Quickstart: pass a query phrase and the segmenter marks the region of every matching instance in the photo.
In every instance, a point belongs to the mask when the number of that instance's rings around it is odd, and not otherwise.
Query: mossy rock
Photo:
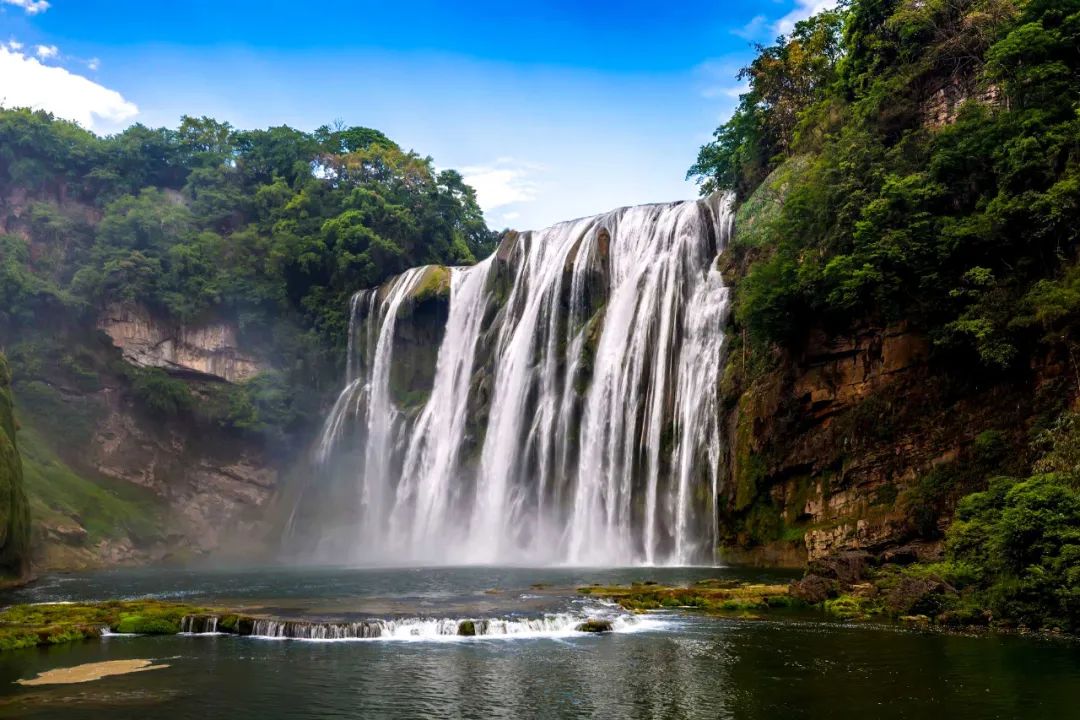
[[[408,298],[417,305],[433,298],[442,298],[449,299],[451,284],[451,270],[444,266],[434,265],[427,268]]]
[[[177,634],[181,630],[179,621],[161,617],[136,615],[124,617],[117,623],[110,628],[113,632],[122,633],[147,634]]]
[[[824,610],[828,613],[844,620],[863,620],[875,615],[882,614],[883,608],[879,599],[850,594],[845,594],[824,602]]]
[[[474,621],[470,620],[464,620],[459,623],[457,634],[460,636],[471,637],[476,635],[476,625]]]

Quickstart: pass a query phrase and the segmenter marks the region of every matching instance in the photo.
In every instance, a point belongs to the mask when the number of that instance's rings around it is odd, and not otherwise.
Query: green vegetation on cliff
[[[324,378],[337,377],[348,323],[348,296],[415,265],[466,264],[492,249],[495,235],[487,229],[473,191],[454,170],[436,170],[431,159],[403,149],[378,131],[359,127],[323,127],[309,134],[285,126],[246,132],[209,118],[184,118],[176,130],[135,125],[114,136],[100,137],[48,114],[24,109],[0,109],[0,336],[9,342],[48,339],[67,331],[69,344],[91,342],[77,331],[94,326],[105,306],[137,301],[164,325],[184,325],[208,320],[229,321],[239,329],[242,344],[281,370],[276,379],[255,383],[219,402],[229,426],[281,435],[314,410]],[[194,404],[182,388],[153,372],[132,377],[133,390],[151,412],[166,416],[184,413]],[[270,395],[285,395],[287,412]]]
[[[11,375],[5,357],[0,353],[0,582],[7,580],[21,580],[29,571],[29,552],[30,528],[29,509],[23,485],[23,468],[16,441],[17,423],[15,419],[11,389]]]
[[[944,565],[910,567],[911,575],[939,572],[962,608],[988,608],[996,621],[1077,630],[1077,483],[1074,463],[1049,459],[1067,456],[1074,418],[1066,410],[1079,394],[1080,296],[1080,0],[963,0],[959,2],[853,1],[798,24],[790,35],[761,50],[741,75],[750,85],[732,119],[720,127],[690,172],[707,190],[732,190],[740,203],[736,236],[725,264],[734,272],[734,327],[723,391],[738,415],[733,443],[731,516],[751,543],[778,540],[806,528],[827,539],[834,527],[791,526],[773,503],[775,481],[797,495],[812,481],[826,494],[831,483],[842,482],[853,460],[879,463],[879,475],[905,470],[897,459],[911,450],[894,447],[893,458],[858,451],[897,442],[905,423],[952,423],[936,441],[949,450],[929,458],[902,490],[887,484],[876,498],[858,498],[861,520],[897,505],[907,514],[907,527],[891,530],[893,538],[939,543],[942,519],[958,504],[955,522],[946,532]],[[792,391],[788,369],[810,353],[847,352],[821,338],[854,337],[865,328],[901,327],[928,342],[924,387],[896,389],[832,404],[825,438],[842,443],[826,470],[801,468],[806,481],[774,476],[773,457],[759,453],[756,407],[774,408],[772,437],[796,441],[808,422],[783,406]],[[836,613],[859,614],[884,604],[874,594],[835,599]],[[1015,418],[979,416],[980,406],[1015,413]],[[789,498],[786,507],[801,515],[807,499]],[[926,434],[908,443],[936,453]],[[910,576],[903,588],[924,581]]]
[[[977,362],[989,369],[1022,368],[1041,342],[1058,343],[1080,316],[1076,290],[1076,247],[1080,234],[1080,56],[1080,2],[1033,0],[965,0],[961,2],[855,1],[844,10],[824,13],[799,24],[790,36],[765,49],[741,74],[751,84],[733,118],[717,130],[715,141],[704,147],[691,173],[703,179],[705,189],[727,188],[750,198],[768,176],[770,187],[783,180],[783,202],[776,214],[752,229],[743,249],[750,254],[749,273],[736,289],[736,316],[757,344],[798,344],[812,326],[845,327],[860,320],[917,322],[955,363]]]

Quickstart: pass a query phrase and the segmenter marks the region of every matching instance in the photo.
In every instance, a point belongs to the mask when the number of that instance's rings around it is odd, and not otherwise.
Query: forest
[[[433,159],[404,150],[378,130],[337,124],[306,133],[285,126],[248,131],[208,118],[184,117],[176,129],[134,126],[103,138],[41,110],[0,109],[0,206],[8,232],[0,234],[0,323],[16,373],[46,358],[77,364],[77,347],[50,352],[44,328],[92,326],[99,311],[110,304],[137,301],[163,321],[184,326],[211,317],[235,322],[243,342],[273,359],[277,372],[265,373],[239,389],[230,389],[212,413],[222,424],[277,435],[311,422],[321,397],[302,392],[341,370],[350,295],[420,263],[470,264],[493,249],[495,236],[486,226],[473,191],[453,169],[436,170]],[[135,391],[151,410],[167,417],[192,411],[195,404],[185,385],[160,371],[128,371]]]

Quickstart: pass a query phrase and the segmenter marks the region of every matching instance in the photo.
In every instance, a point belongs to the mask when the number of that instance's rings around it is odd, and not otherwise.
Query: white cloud
[[[91,58],[87,63],[88,69],[91,71],[97,71],[100,67],[100,60],[97,58]]]
[[[0,4],[6,4],[21,8],[29,15],[34,15],[47,10],[50,6],[49,0],[0,0]]]
[[[9,49],[14,51],[18,51],[23,48],[23,44],[19,42],[12,38],[7,44],[0,43],[0,47],[5,47]]]
[[[764,15],[757,15],[750,20],[745,26],[732,30],[732,34],[747,40],[758,40],[769,27],[768,18]]]
[[[72,120],[89,129],[113,129],[138,114],[138,108],[119,93],[61,67],[43,65],[38,59],[26,55],[10,44],[0,46],[0,104],[6,107],[30,107],[49,111],[60,117]]]
[[[55,45],[36,45],[35,52],[37,57],[43,60],[54,58],[58,55],[59,51],[58,47]]]
[[[536,198],[538,188],[534,175],[543,168],[535,164],[521,162],[510,158],[500,158],[490,165],[465,167],[461,171],[465,182],[476,190],[478,203],[485,212],[515,203],[530,202]]]
[[[796,0],[796,7],[775,23],[774,29],[777,34],[788,34],[793,30],[796,23],[826,10],[834,8],[838,0]]]

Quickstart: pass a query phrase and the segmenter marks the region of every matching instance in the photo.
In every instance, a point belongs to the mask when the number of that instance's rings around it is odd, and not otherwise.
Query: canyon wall
[[[194,328],[178,328],[159,322],[142,306],[111,307],[99,320],[101,331],[57,330],[54,338],[36,337],[15,344],[14,410],[23,427],[21,446],[31,508],[34,566],[38,571],[191,560],[203,556],[263,557],[274,545],[267,541],[266,522],[281,473],[292,458],[264,436],[227,426],[201,410],[209,406],[229,408],[231,390],[269,367],[268,363],[238,347],[236,328],[219,319]],[[188,403],[172,412],[162,411],[160,395],[168,400],[179,391]]]

